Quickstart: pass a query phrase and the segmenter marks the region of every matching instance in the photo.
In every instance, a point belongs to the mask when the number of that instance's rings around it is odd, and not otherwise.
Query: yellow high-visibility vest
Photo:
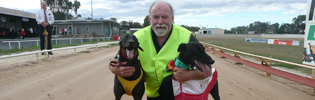
[[[143,48],[143,52],[139,50],[139,56],[141,63],[143,69],[145,73],[144,75],[146,82],[145,86],[145,90],[146,94],[150,97],[157,97],[159,96],[158,91],[162,82],[165,77],[171,75],[173,71],[167,72],[166,71],[166,67],[169,61],[176,59],[175,58],[180,54],[177,51],[178,46],[182,43],[188,43],[192,32],[188,30],[187,29],[173,23],[173,27],[172,32],[170,36],[167,41],[161,49],[157,55],[157,53],[152,39],[151,32],[151,26],[149,26],[137,31],[137,32],[133,34],[136,36],[139,42],[141,47]]]

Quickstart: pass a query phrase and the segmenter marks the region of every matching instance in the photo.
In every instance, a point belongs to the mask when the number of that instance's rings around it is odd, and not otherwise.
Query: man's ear
[[[185,49],[187,44],[183,43],[182,42],[179,46],[177,51],[180,52]]]

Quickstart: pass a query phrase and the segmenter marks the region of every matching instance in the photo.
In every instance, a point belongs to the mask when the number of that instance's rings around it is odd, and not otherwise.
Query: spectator
[[[51,39],[52,33],[52,28],[51,24],[55,23],[54,22],[54,17],[53,13],[49,10],[47,8],[47,4],[44,0],[42,3],[42,9],[39,10],[36,15],[36,20],[39,25],[40,29],[39,33],[40,39],[40,48],[41,50],[45,49],[50,50],[52,49]],[[47,35],[43,32],[46,30],[48,32],[47,36],[46,47],[45,46],[45,42],[44,37]],[[53,55],[53,53],[52,52],[48,52],[49,55]],[[44,55],[44,53],[41,54]]]

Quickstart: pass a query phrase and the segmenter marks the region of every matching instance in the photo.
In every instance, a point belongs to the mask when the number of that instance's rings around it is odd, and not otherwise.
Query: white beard
[[[153,30],[158,37],[162,37],[166,35],[168,31],[168,26],[165,24],[159,25],[161,24],[157,24],[155,25]],[[161,29],[157,29],[157,27],[165,27],[166,29],[165,30]]]

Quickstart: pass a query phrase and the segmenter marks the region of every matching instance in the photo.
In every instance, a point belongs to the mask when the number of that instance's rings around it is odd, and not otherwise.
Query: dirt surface
[[[118,46],[107,48],[91,49],[87,50],[86,48],[78,49],[76,53],[72,50],[55,51],[53,56],[50,56],[46,62],[44,56],[40,55],[40,62],[36,63],[36,55],[31,55],[4,59],[0,59],[0,100],[114,100],[113,85],[114,76],[108,69],[109,60],[115,55],[118,49]],[[235,61],[223,58],[219,55],[208,52],[216,61],[213,66],[217,69],[219,76],[218,78],[220,95],[222,100],[315,100],[315,93],[313,88],[290,81],[273,75],[267,77],[265,72],[260,71],[244,65],[235,64]],[[124,95],[122,100],[133,100],[131,96]],[[147,99],[145,94],[143,100]],[[211,95],[208,100],[212,100]]]

